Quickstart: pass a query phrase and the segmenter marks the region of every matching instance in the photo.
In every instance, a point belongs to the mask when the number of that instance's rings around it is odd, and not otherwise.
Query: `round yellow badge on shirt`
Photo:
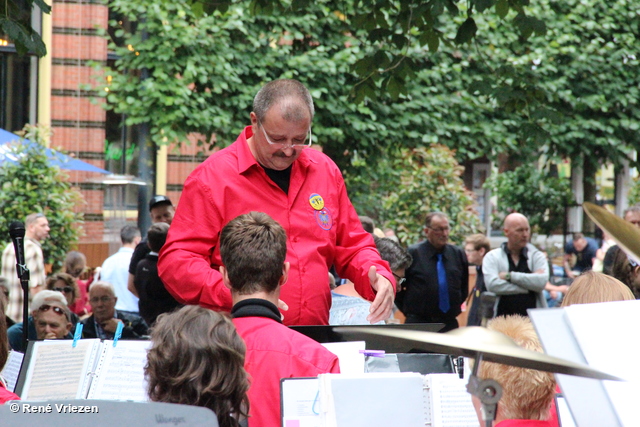
[[[322,210],[325,206],[323,198],[319,195],[319,194],[315,193],[309,197],[309,202],[312,208],[318,211]]]

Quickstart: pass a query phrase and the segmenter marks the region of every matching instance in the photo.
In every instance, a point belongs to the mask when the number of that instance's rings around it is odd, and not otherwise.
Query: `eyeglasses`
[[[428,228],[434,232],[439,233],[445,232],[446,231],[450,231],[450,227],[435,228],[427,226],[426,228]]]
[[[263,126],[260,120],[258,120],[258,124],[261,129],[263,134],[265,138],[269,144],[274,146],[278,146],[282,149],[289,148],[289,147],[294,148],[304,148],[310,146],[312,139],[312,135],[311,128],[309,128],[309,132],[308,136],[303,140],[293,138],[294,144],[287,144],[279,142],[274,142],[270,139]]]
[[[112,297],[107,296],[103,296],[101,297],[94,297],[89,300],[91,304],[96,304],[100,302],[106,303],[112,300],[114,298]]]
[[[64,287],[56,287],[51,290],[56,291],[63,293],[72,293],[74,289],[70,286],[66,286]]]
[[[406,279],[405,277],[401,277],[395,273],[392,273],[395,278],[396,278],[397,286],[398,287],[405,283]]]
[[[38,311],[42,312],[46,312],[51,309],[56,313],[60,315],[64,315],[68,320],[68,316],[66,312],[61,308],[57,306],[53,306],[46,304],[42,304],[38,309]]]

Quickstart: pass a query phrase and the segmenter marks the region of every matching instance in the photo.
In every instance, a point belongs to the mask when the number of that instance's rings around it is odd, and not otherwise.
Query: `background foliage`
[[[550,163],[570,158],[572,166],[586,169],[585,180],[590,183],[592,171],[603,162],[619,163],[640,146],[640,111],[637,107],[640,83],[637,54],[639,11],[627,0],[607,2],[569,0],[561,3],[542,0],[530,3],[495,1],[448,2],[442,1],[287,1],[237,0],[212,3],[181,0],[144,3],[112,0],[111,8],[125,18],[112,23],[131,21],[134,25],[118,27],[111,45],[120,57],[113,70],[106,70],[113,80],[102,93],[108,97],[108,107],[127,115],[127,124],[148,123],[156,144],[187,140],[186,134],[199,131],[201,144],[229,145],[247,123],[253,96],[264,82],[281,77],[297,78],[310,88],[318,109],[313,128],[314,138],[345,173],[352,199],[381,198],[376,194],[359,194],[373,189],[359,186],[358,173],[363,183],[391,175],[390,161],[404,149],[425,148],[438,143],[453,149],[459,161],[481,158],[514,168],[521,164],[545,171]],[[369,87],[365,97],[354,92],[354,87]],[[536,214],[542,217],[550,214],[546,207]],[[361,79],[370,74],[369,84]],[[381,206],[378,218],[385,218]]]
[[[40,34],[31,27],[31,12],[36,4],[44,13],[50,14],[52,8],[43,0],[25,0],[17,1],[13,0],[9,1],[5,1],[0,2],[0,36],[5,35],[15,44],[16,50],[19,55],[23,55],[28,52],[32,52],[38,56],[44,56],[47,52],[46,47],[42,41]]]
[[[45,262],[53,264],[55,272],[62,264],[66,254],[78,240],[81,230],[77,225],[82,223],[82,213],[76,213],[74,209],[82,203],[82,195],[67,182],[67,176],[59,167],[50,165],[43,143],[49,129],[26,125],[24,137],[35,143],[31,145],[15,144],[11,150],[19,156],[19,160],[15,163],[4,162],[0,168],[0,232],[1,236],[9,236],[9,224],[14,221],[24,221],[28,214],[36,212],[45,213],[51,229],[49,236],[42,244]]]
[[[639,203],[640,203],[640,175],[638,176],[632,180],[631,185],[629,190],[628,201],[629,206]]]
[[[566,179],[551,177],[546,173],[528,165],[522,165],[511,171],[492,175],[485,184],[497,196],[499,209],[496,215],[501,226],[503,218],[510,213],[517,212],[521,213],[527,217],[533,232],[549,235],[553,232],[562,229],[566,206],[571,203],[572,194],[569,183]]]
[[[457,244],[461,244],[466,236],[479,232],[482,227],[475,206],[475,202],[472,193],[466,189],[461,177],[463,169],[457,162],[452,151],[443,145],[434,144],[430,146],[411,149],[403,148],[382,160],[373,168],[365,162],[358,162],[354,174],[346,176],[353,194],[351,199],[358,212],[373,217],[380,228],[389,227],[395,230],[396,234],[403,243],[410,244],[423,238],[424,220],[427,213],[440,210],[448,215],[451,227],[450,240]]]

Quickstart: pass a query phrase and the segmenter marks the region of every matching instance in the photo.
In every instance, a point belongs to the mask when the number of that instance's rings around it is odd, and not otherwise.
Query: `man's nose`
[[[284,147],[280,150],[287,156],[291,156],[294,154],[295,150],[296,149],[292,146],[294,145],[289,145]]]

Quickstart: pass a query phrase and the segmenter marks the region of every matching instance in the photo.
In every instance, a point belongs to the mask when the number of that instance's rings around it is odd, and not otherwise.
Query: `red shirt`
[[[550,425],[549,421],[534,420],[516,419],[511,419],[509,420],[504,420],[495,425],[495,427],[549,427]]]
[[[371,236],[365,232],[348,197],[343,178],[337,166],[325,154],[313,149],[304,149],[292,167],[288,194],[284,193],[266,174],[251,153],[246,140],[252,136],[251,127],[246,127],[234,144],[212,155],[195,170],[187,179],[165,244],[160,254],[158,268],[162,281],[180,303],[195,304],[212,309],[229,311],[232,305],[230,293],[223,283],[218,268],[221,264],[219,249],[219,235],[223,226],[239,215],[254,211],[265,212],[282,225],[287,233],[287,260],[291,265],[288,281],[282,288],[280,297],[289,307],[284,320],[286,325],[303,325],[328,324],[331,299],[328,281],[328,269],[335,263],[339,275],[351,280],[359,294],[371,301],[375,296],[367,275],[370,266],[376,266],[377,271],[391,282],[395,283],[387,262],[381,260]],[[315,209],[310,201],[315,195],[321,196],[324,207]]]
[[[248,394],[250,405],[249,427],[279,427],[281,423],[280,388],[280,379],[294,377],[314,377],[322,373],[340,373],[338,358],[317,342],[271,319],[260,317],[241,317],[232,319],[239,334],[245,341],[247,348],[245,367],[250,377],[251,385]]]
[[[5,388],[1,381],[0,382],[0,404],[3,404],[11,400],[20,400],[19,396],[10,391]]]

